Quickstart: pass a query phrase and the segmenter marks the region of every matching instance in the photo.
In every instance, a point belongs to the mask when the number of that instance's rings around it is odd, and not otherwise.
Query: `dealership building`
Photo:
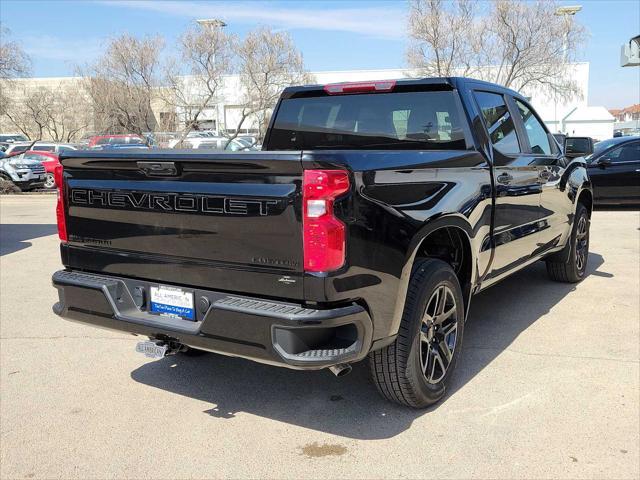
[[[613,137],[615,118],[604,106],[593,106],[588,103],[589,63],[572,63],[569,68],[569,74],[577,88],[577,94],[569,100],[562,100],[549,93],[539,89],[523,89],[522,93],[529,99],[552,133],[560,132],[578,136],[589,136],[599,140]],[[238,125],[242,110],[240,80],[237,74],[225,77],[217,103],[205,109],[199,117],[199,128],[218,131],[219,129],[232,130]],[[318,84],[357,81],[395,79],[416,77],[415,73],[407,69],[375,69],[369,70],[325,71],[311,72]],[[184,124],[184,113],[174,110],[163,102],[155,101],[152,105],[157,131],[170,131],[181,130]],[[40,87],[52,87],[78,89],[79,78],[74,77],[66,78],[32,78],[18,80],[24,91]],[[248,133],[256,131],[255,119],[249,118],[242,125],[242,131]],[[3,132],[13,131],[6,119],[1,119],[0,128]],[[92,133],[89,125],[86,133]],[[184,81],[189,81],[187,76]]]
[[[591,106],[588,101],[589,63],[574,63],[570,67],[571,76],[576,85],[578,94],[569,100],[561,100],[539,89],[525,89],[522,93],[529,99],[552,133],[561,132],[578,136],[590,136],[598,140],[612,138],[615,119],[604,106]],[[200,128],[216,130],[224,126],[229,129],[238,124],[241,115],[240,98],[240,84],[238,76],[229,76],[225,80],[220,102],[204,111],[200,117]],[[327,71],[311,72],[318,84],[342,82],[395,79],[417,77],[412,71],[407,69],[377,69],[369,70]],[[253,130],[250,119],[243,124],[243,130]],[[180,111],[176,117],[180,119]]]

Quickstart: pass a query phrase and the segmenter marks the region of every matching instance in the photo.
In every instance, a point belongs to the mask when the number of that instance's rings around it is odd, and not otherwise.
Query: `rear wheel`
[[[398,335],[394,343],[370,354],[370,367],[373,380],[382,396],[394,402],[416,408],[423,408],[436,402],[443,397],[452,377],[461,348],[464,328],[464,305],[462,293],[457,277],[451,267],[445,262],[435,259],[423,259],[417,263],[411,278],[403,315]]]
[[[549,260],[546,261],[547,272],[550,278],[555,281],[572,283],[576,283],[582,280],[585,276],[588,258],[589,248],[589,237],[590,221],[588,211],[584,204],[578,203],[569,245],[570,250],[568,258],[566,262],[560,262]]]

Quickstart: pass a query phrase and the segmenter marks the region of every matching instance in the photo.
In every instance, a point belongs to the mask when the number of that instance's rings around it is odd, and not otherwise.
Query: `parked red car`
[[[50,189],[56,187],[54,173],[56,166],[60,165],[58,155],[51,152],[30,150],[23,153],[25,159],[37,160],[41,162],[45,168],[46,174],[44,185],[44,188]]]

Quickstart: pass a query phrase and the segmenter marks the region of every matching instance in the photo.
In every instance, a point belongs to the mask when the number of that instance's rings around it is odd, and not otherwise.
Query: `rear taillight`
[[[62,242],[67,242],[68,240],[67,235],[63,191],[63,165],[57,165],[54,171],[54,175],[57,191],[57,198],[56,213],[58,232],[59,237]]]
[[[330,95],[353,94],[361,93],[382,92],[389,92],[393,90],[396,84],[396,80],[385,80],[381,81],[350,82],[342,83],[328,84],[324,86],[324,91]]]
[[[345,224],[335,217],[333,207],[336,198],[349,190],[349,177],[347,172],[342,170],[305,170],[303,180],[303,235],[304,267],[305,271],[316,272],[323,272],[335,270],[343,266],[345,261]]]

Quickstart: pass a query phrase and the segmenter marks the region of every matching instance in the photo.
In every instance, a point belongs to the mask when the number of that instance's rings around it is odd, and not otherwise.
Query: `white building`
[[[612,137],[614,128],[615,118],[605,107],[599,106],[577,106],[561,120],[561,130],[572,136],[587,136],[599,140],[607,139]]]
[[[613,137],[614,117],[610,115],[604,107],[588,105],[589,63],[573,63],[570,69],[571,75],[577,86],[578,94],[570,100],[559,100],[553,96],[539,89],[525,89],[522,93],[529,99],[552,133],[561,132],[577,136],[590,136],[599,140]],[[233,129],[238,123],[240,116],[240,84],[238,76],[229,76],[225,80],[220,102],[215,106],[203,112],[200,118],[202,128],[210,128],[216,130],[224,126]],[[359,81],[408,78],[417,76],[409,69],[373,69],[371,70],[327,71],[311,72],[318,84]],[[243,129],[252,129],[254,120],[247,120],[243,125]]]
[[[562,101],[539,89],[524,89],[523,94],[530,99],[531,103],[553,133],[560,132],[578,136],[592,136],[598,140],[613,137],[614,119],[603,107],[588,106],[589,63],[574,63],[568,71],[577,85],[578,94],[569,101]],[[241,89],[240,80],[237,75],[225,77],[220,94],[215,105],[204,110],[197,120],[201,129],[209,129],[217,131],[221,129],[234,130],[237,126],[241,117]],[[395,79],[419,77],[409,69],[373,69],[371,70],[326,71],[312,72],[316,82],[321,84],[356,81]],[[185,124],[185,112],[177,111],[163,102],[153,101],[152,106],[157,125],[156,130],[181,130]],[[36,78],[20,79],[18,83],[27,91],[43,87],[63,89],[78,89],[78,78]],[[204,93],[199,91],[198,83],[193,77],[185,76],[184,81],[189,88],[184,90],[193,97],[193,105],[196,106]],[[257,118],[248,118],[242,126],[242,133],[254,133],[257,125]],[[5,131],[15,130],[5,118],[0,118],[0,130]],[[88,126],[87,132],[92,132],[92,126]]]

